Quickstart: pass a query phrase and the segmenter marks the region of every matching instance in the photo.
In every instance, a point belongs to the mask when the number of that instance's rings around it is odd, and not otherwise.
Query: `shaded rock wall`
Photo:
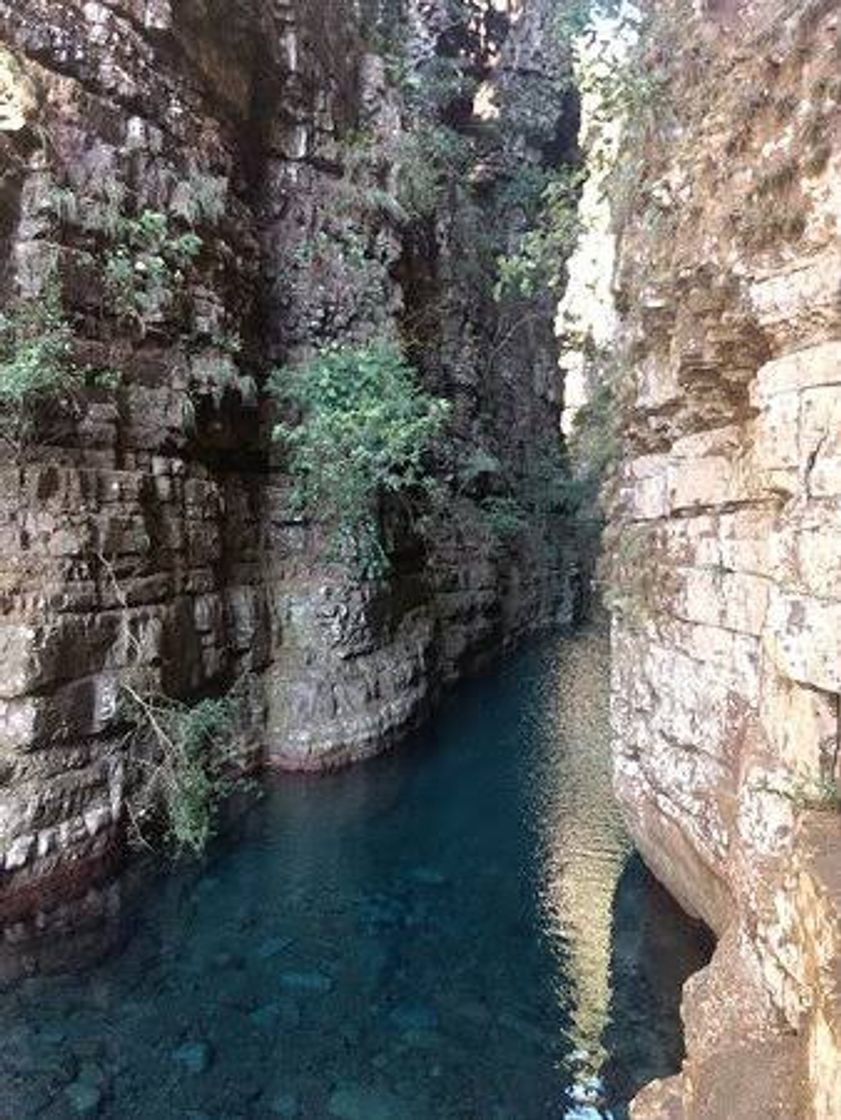
[[[351,170],[350,138],[363,132],[383,150],[420,123],[382,57],[370,51],[351,9],[310,3],[131,0],[0,2],[0,291],[5,301],[40,292],[57,276],[80,362],[120,372],[120,388],[88,392],[80,409],[47,424],[22,457],[3,452],[0,650],[0,910],[9,940],[26,935],[34,911],[39,925],[61,921],[67,895],[82,895],[93,912],[105,897],[86,890],[120,853],[134,772],[118,702],[123,674],[140,664],[162,693],[191,700],[246,681],[253,757],[305,769],[337,764],[381,749],[423,712],[439,687],[528,630],[569,615],[569,559],[557,508],[511,539],[500,539],[476,513],[476,495],[464,494],[422,535],[396,510],[383,513],[394,566],[388,579],[363,583],[324,559],[324,529],[293,514],[285,467],[270,439],[272,416],[261,386],[266,370],[329,342],[407,332],[408,315],[423,309],[432,325],[414,356],[428,388],[454,401],[452,431],[436,453],[436,474],[449,485],[460,455],[481,444],[497,456],[510,479],[523,474],[534,441],[555,436],[559,397],[551,329],[542,308],[496,309],[482,283],[453,263],[469,259],[457,200],[441,205],[422,236],[369,206],[370,188],[393,189],[394,160]],[[118,217],[149,209],[167,214],[175,237],[192,228],[203,240],[197,259],[174,280],[174,295],[137,324],[116,318],[102,283]],[[440,47],[433,4],[411,5],[407,57],[425,59]],[[544,20],[547,6],[536,0],[505,37],[503,71],[512,90],[533,17]],[[558,159],[557,146],[543,153],[539,128],[523,141],[509,116],[499,179],[511,159]],[[528,81],[556,90],[566,61],[529,58]],[[575,105],[557,96],[548,124],[551,136],[575,137]],[[385,20],[388,5],[363,5]]]
[[[635,838],[650,865],[687,909],[705,920],[721,937],[712,965],[688,984],[684,1008],[689,1056],[681,1076],[642,1093],[634,1117],[829,1118],[841,1115],[841,1040],[838,876],[839,678],[839,406],[841,402],[841,242],[838,229],[839,13],[836,3],[696,4],[657,4],[645,37],[644,64],[656,80],[614,191],[623,230],[618,292],[623,315],[622,458],[612,505],[609,539],[614,625],[615,785]]]
[[[2,284],[4,299],[39,291],[53,271],[60,277],[84,362],[120,369],[125,388],[88,397],[83,415],[16,462],[8,455],[3,467],[2,634],[3,656],[2,911],[7,922],[80,890],[113,859],[121,838],[128,764],[117,707],[120,675],[131,661],[144,660],[166,690],[189,696],[247,668],[257,672],[270,660],[271,633],[260,560],[261,457],[249,432],[256,426],[234,400],[225,416],[209,402],[201,364],[220,360],[215,335],[250,317],[260,262],[237,143],[248,120],[254,36],[248,27],[227,23],[227,37],[198,43],[191,28],[207,14],[182,5],[176,21],[168,5],[14,4],[0,7],[0,32],[11,49],[15,82],[8,96],[24,103],[20,127],[3,132],[3,225]],[[224,182],[224,216],[209,234],[189,290],[195,313],[164,315],[140,338],[102,313],[102,261],[107,247],[101,230],[87,228],[84,213],[68,222],[57,217],[51,203],[58,188],[72,190],[92,208],[109,182],[133,193],[137,208],[166,209],[179,185],[201,171]],[[193,407],[213,413],[194,428],[186,420]]]

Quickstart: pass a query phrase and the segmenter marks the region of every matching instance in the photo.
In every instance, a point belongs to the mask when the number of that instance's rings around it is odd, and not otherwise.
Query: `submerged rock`
[[[251,1024],[262,1029],[269,1029],[276,1025],[280,1019],[282,1009],[280,1003],[274,1002],[262,1006],[249,1013],[248,1018]]]
[[[419,1005],[403,1005],[395,1008],[389,1014],[389,1020],[399,1029],[403,1031],[427,1031],[434,1030],[438,1025],[438,1016],[435,1010],[431,1007]]]
[[[332,978],[322,973],[315,971],[304,971],[302,972],[286,972],[281,977],[281,983],[284,988],[305,992],[318,993],[327,993],[335,986]]]
[[[343,1120],[406,1120],[406,1113],[402,1102],[386,1090],[360,1085],[343,1085],[334,1091],[329,1099],[328,1110],[330,1116]]]
[[[254,1009],[248,1015],[249,1022],[260,1029],[269,1030],[279,1025],[287,1028],[299,1026],[301,1016],[300,1009],[292,998],[286,998],[269,1002]]]
[[[422,885],[431,886],[442,886],[447,884],[449,880],[442,872],[432,867],[420,866],[412,869],[407,876],[414,882]]]
[[[603,1120],[604,1113],[597,1108],[591,1105],[585,1105],[577,1104],[567,1110],[564,1116],[564,1120]]]
[[[268,1106],[270,1111],[275,1115],[290,1119],[299,1115],[299,1103],[296,1094],[289,1092],[281,1092],[274,1097]]]
[[[213,1055],[210,1045],[203,1041],[188,1041],[172,1051],[171,1057],[173,1061],[182,1066],[191,1074],[200,1074],[206,1071],[211,1064]]]
[[[102,1090],[94,1083],[83,1080],[77,1080],[70,1084],[64,1091],[71,1109],[75,1115],[85,1116],[94,1115],[100,1108],[103,1097]]]
[[[286,937],[273,937],[266,940],[257,948],[256,955],[259,959],[266,960],[278,955],[285,951],[292,943],[292,938]]]

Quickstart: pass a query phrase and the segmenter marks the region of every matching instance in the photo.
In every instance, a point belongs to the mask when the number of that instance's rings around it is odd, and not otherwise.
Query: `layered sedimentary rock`
[[[0,908],[9,938],[25,933],[14,923],[38,910],[59,918],[66,895],[83,891],[121,849],[132,763],[120,709],[121,681],[140,665],[161,693],[190,701],[245,680],[254,758],[307,769],[335,764],[379,750],[422,713],[439,686],[520,635],[569,612],[566,547],[556,525],[534,525],[504,539],[476,515],[476,497],[499,481],[473,478],[423,535],[398,510],[384,514],[393,567],[386,579],[363,582],[326,559],[323,529],[294,511],[282,455],[271,442],[272,411],[261,386],[267,370],[325,345],[390,333],[413,339],[426,322],[416,361],[426,388],[454,402],[448,442],[436,450],[436,475],[450,486],[466,453],[481,447],[514,479],[526,476],[532,448],[556,432],[559,392],[546,307],[497,307],[469,270],[459,201],[444,200],[421,230],[371,203],[393,189],[393,165],[352,162],[354,136],[384,152],[419,122],[386,58],[369,47],[356,5],[148,0],[112,2],[0,2],[0,286],[7,303],[58,285],[78,364],[119,374],[119,387],[91,390],[44,426],[32,446],[4,451],[0,512],[2,527],[0,761]],[[545,20],[548,5],[534,1],[512,22],[494,23],[493,63],[498,63],[505,141],[488,139],[489,162],[475,177],[476,205],[509,173],[512,158],[548,162],[569,156],[575,133],[575,103],[555,95],[547,122],[518,132],[516,102],[524,84],[554,91],[567,63],[551,54],[535,57],[532,20]],[[164,214],[168,237],[198,236],[187,266],[164,260],[160,289],[121,271],[119,240],[126,218]],[[462,48],[443,43],[434,4],[417,4],[407,14],[409,62]],[[117,316],[105,284],[108,271],[129,307]],[[387,5],[369,5],[380,37],[387,31]],[[452,126],[471,129],[469,108]]]
[[[613,687],[616,787],[635,838],[650,865],[687,909],[705,920],[721,938],[713,963],[689,983],[685,998],[688,1056],[682,1075],[643,1092],[633,1116],[702,1120],[799,1117],[826,1120],[841,1115],[841,889],[837,862],[841,830],[838,808],[841,585],[839,558],[841,371],[841,232],[838,227],[840,13],[833,3],[655,5],[645,41],[646,102],[636,108],[641,127],[613,186],[623,228],[619,282],[624,358],[619,386],[623,452],[610,515],[611,595],[615,611]]]

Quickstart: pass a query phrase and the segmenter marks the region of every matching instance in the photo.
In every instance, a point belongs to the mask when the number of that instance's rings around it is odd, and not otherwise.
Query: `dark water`
[[[121,952],[93,968],[65,977],[33,977],[0,996],[0,1118],[98,1116],[125,1120],[228,1120],[287,1117],[351,1120],[571,1120],[626,1117],[625,1102],[645,1080],[674,1071],[682,1056],[677,1008],[680,984],[706,957],[708,948],[631,855],[609,798],[607,779],[606,652],[602,638],[589,634],[544,643],[453,694],[435,721],[410,747],[357,769],[322,778],[279,779],[203,865],[155,880],[129,905],[129,937]]]

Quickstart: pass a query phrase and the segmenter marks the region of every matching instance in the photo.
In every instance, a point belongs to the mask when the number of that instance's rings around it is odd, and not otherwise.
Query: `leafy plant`
[[[410,106],[418,113],[431,117],[437,116],[454,102],[463,101],[472,101],[479,83],[475,75],[469,73],[469,60],[464,57],[450,57],[438,54],[429,59],[422,67],[413,70],[404,68],[402,86]]]
[[[126,194],[126,187],[110,175],[99,180],[88,190],[81,193],[71,186],[56,185],[48,194],[47,207],[58,222],[66,226],[77,226],[89,233],[101,233],[109,237],[116,236],[123,211]]]
[[[20,302],[9,311],[0,314],[0,436],[18,455],[34,436],[39,415],[49,405],[75,409],[80,393],[87,387],[114,387],[117,378],[113,371],[96,371],[79,366],[74,360],[74,333],[63,313],[58,282],[50,281],[39,298]]]
[[[242,347],[241,341],[238,336],[221,336],[213,339],[213,347],[191,357],[191,379],[193,383],[193,393],[198,396],[206,395],[218,406],[226,392],[231,390],[239,394],[243,401],[252,402],[256,399],[257,388],[255,380],[250,374],[242,372],[237,360]]]
[[[528,517],[525,509],[515,498],[508,496],[500,496],[494,495],[483,499],[479,506],[484,520],[491,532],[503,540],[518,537],[528,526]]]
[[[424,460],[433,438],[441,431],[450,406],[419,389],[415,372],[393,342],[378,340],[362,345],[329,346],[298,368],[275,371],[269,387],[281,407],[296,414],[300,422],[281,422],[275,429],[275,437],[288,451],[298,507],[314,518],[334,523],[332,543],[339,557],[370,578],[382,574],[389,568],[377,517],[380,496],[402,494],[430,484]]]
[[[459,492],[469,492],[478,484],[488,478],[495,479],[502,475],[502,465],[498,457],[482,446],[470,447],[464,460],[458,467]]]
[[[496,208],[503,219],[511,210],[521,209],[531,221],[536,219],[540,212],[544,194],[551,181],[552,174],[549,169],[535,164],[525,163],[516,169],[497,191],[496,200]]]
[[[146,208],[135,218],[120,217],[117,229],[117,245],[106,255],[105,266],[106,290],[116,313],[145,331],[149,323],[159,321],[172,304],[185,279],[185,272],[202,250],[203,240],[192,231],[176,235],[171,231],[167,214]]]
[[[554,33],[566,42],[592,31],[594,18],[615,16],[621,7],[621,0],[567,0],[559,9],[554,18]]]
[[[169,207],[170,212],[191,226],[214,225],[218,223],[225,212],[228,181],[225,176],[216,176],[203,172],[195,172],[186,179],[176,184]]]
[[[431,217],[439,206],[449,183],[466,170],[470,152],[468,141],[456,131],[443,125],[419,128],[407,134],[401,139],[397,152],[397,202],[410,219],[421,220]]]
[[[130,736],[135,744],[140,773],[139,788],[133,792],[133,824],[136,840],[146,843],[151,826],[163,816],[166,838],[177,854],[186,853],[201,855],[213,835],[221,803],[243,781],[243,760],[237,745],[241,706],[233,695],[205,699],[193,705],[155,694],[144,693],[130,684],[124,684],[124,713],[132,726]]]
[[[157,676],[148,666],[142,641],[127,622],[125,634],[133,665],[120,681],[118,720],[129,728],[119,748],[129,747],[128,756],[134,769],[132,785],[126,804],[133,841],[151,848],[151,838],[159,836],[163,823],[164,838],[178,856],[185,853],[200,856],[213,836],[223,800],[236,791],[245,788],[247,757],[243,749],[244,702],[247,696],[248,678],[240,678],[226,694],[190,703],[165,695],[157,685]],[[128,614],[128,599],[110,560],[100,552],[97,557],[126,619]]]
[[[580,233],[580,219],[578,213],[578,202],[582,178],[581,171],[566,167],[556,173],[542,192],[540,210],[534,225],[522,234],[514,251],[498,258],[498,278],[494,293],[498,300],[508,296],[528,298],[540,291],[556,290],[560,284],[565,262],[575,247]]]

